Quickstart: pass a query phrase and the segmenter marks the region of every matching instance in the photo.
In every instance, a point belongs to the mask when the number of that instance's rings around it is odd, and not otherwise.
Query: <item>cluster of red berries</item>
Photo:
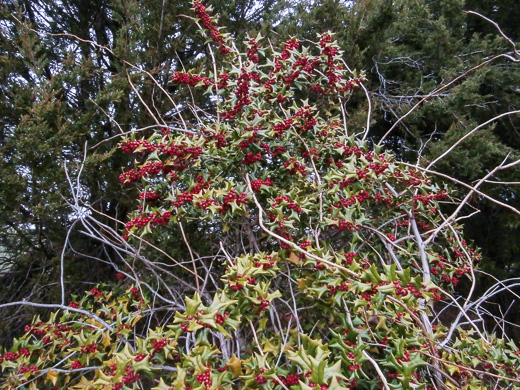
[[[95,287],[91,289],[90,292],[95,298],[98,298],[103,295],[103,292],[99,290]]]
[[[212,83],[207,77],[203,77],[199,75],[191,75],[188,73],[175,72],[171,77],[172,81],[178,83],[182,84],[186,84],[193,87],[200,83],[202,83],[207,86],[213,85],[212,84]]]
[[[181,324],[181,330],[188,332],[192,332],[193,331],[189,329],[190,322],[193,321],[197,324],[201,325],[202,321],[199,319],[199,315],[206,315],[205,311],[202,310],[197,312],[194,316],[189,315],[186,317],[187,321]],[[205,327],[203,328],[211,328],[210,324],[205,324],[201,326]],[[226,312],[228,316],[228,314],[230,313]]]
[[[181,323],[180,327],[182,331],[187,332],[191,332],[193,331],[189,329],[189,324],[191,323],[187,322],[184,322],[186,323]]]
[[[137,354],[134,359],[134,361],[139,362],[143,360],[147,357],[147,354]]]
[[[227,145],[227,141],[225,137],[225,134],[221,133],[213,133],[215,134],[211,134],[207,139],[212,139],[216,141],[215,144],[216,148],[219,149],[224,147]]]
[[[374,201],[377,203],[382,203],[388,206],[391,206],[393,203],[394,199],[390,196],[383,196],[385,195],[378,191],[374,197]],[[407,221],[401,225],[399,221],[397,224],[399,226],[407,226],[409,222],[408,220],[404,220]]]
[[[159,161],[146,163],[138,169],[133,169],[120,175],[119,178],[120,182],[124,184],[130,184],[147,176],[160,174],[160,172],[169,173],[173,171],[181,171],[187,168],[191,162],[197,160],[202,153],[202,147],[187,147],[183,145],[172,145],[168,146],[162,144],[153,146],[158,153],[168,155],[172,158],[163,163]],[[172,177],[172,179],[176,179],[176,177]]]
[[[276,156],[282,154],[286,151],[286,147],[284,146],[276,146],[270,149],[270,155],[272,156]]]
[[[83,368],[83,366],[78,360],[74,360],[71,364],[71,369],[78,369]]]
[[[227,73],[223,73],[218,75],[218,81],[217,86],[219,89],[223,89],[227,88],[229,79],[229,74]]]
[[[84,354],[91,353],[95,353],[97,352],[99,347],[97,344],[92,343],[87,345],[86,345],[81,348],[81,353]]]
[[[365,168],[366,169],[357,169],[356,172],[357,175],[360,180],[365,178],[368,177],[369,171],[369,170]]]
[[[318,259],[315,267],[316,270],[322,270],[327,269],[326,265],[321,263],[320,259],[319,261]]]
[[[314,127],[317,123],[316,118],[312,116],[312,112],[310,106],[305,106],[298,110],[295,114],[288,118],[284,119],[282,123],[279,123],[271,127],[275,131],[274,136],[279,138],[283,133],[284,131],[288,129],[292,126],[297,124],[300,120],[299,130],[303,133],[307,132]]]
[[[262,185],[268,186],[272,186],[274,183],[271,178],[268,178],[264,180],[260,179],[253,180],[251,183],[251,186],[254,191],[259,191]]]
[[[445,274],[442,275],[442,280],[446,283],[451,284],[449,283],[453,284],[454,287],[456,287],[459,281],[460,280],[456,277],[451,277]]]
[[[161,145],[154,145],[150,144],[147,140],[136,140],[132,141],[128,140],[121,143],[121,148],[124,153],[151,153],[157,148],[161,147]],[[140,150],[136,152],[137,148]]]
[[[421,297],[422,295],[420,292],[416,291],[415,287],[413,285],[409,284],[405,287],[401,286],[401,284],[397,281],[393,281],[392,283],[395,287],[395,294],[397,295],[404,296],[408,295],[409,291],[414,293],[416,297]],[[385,285],[390,284],[387,282],[381,281],[380,285]]]
[[[385,171],[389,166],[389,164],[385,163],[370,163],[368,166],[368,168],[373,170],[376,175],[380,175],[384,173]]]
[[[211,373],[211,372],[209,369],[205,371],[196,375],[196,379],[200,384],[204,384],[208,389],[212,384],[212,380],[210,379]]]
[[[343,189],[347,187],[351,184],[357,181],[353,178],[346,179],[348,178],[345,178],[340,181],[338,180],[329,182],[329,188],[333,188],[337,185],[339,185],[340,189]],[[329,163],[331,164],[335,161],[333,159],[329,159]]]
[[[285,103],[283,102],[287,101],[287,97],[283,95],[280,93],[279,92],[276,96],[277,101],[280,103]]]
[[[231,290],[238,291],[244,289],[244,285],[240,282],[240,279],[244,279],[245,275],[239,274],[237,273],[233,280],[229,279],[227,285],[229,286],[233,289]],[[256,282],[255,278],[248,278],[247,280],[248,284],[253,284]]]
[[[137,217],[126,223],[125,226],[126,229],[123,235],[123,239],[128,239],[130,231],[133,227],[137,227],[138,230],[144,227],[149,224],[153,227],[158,225],[163,226],[169,222],[172,215],[171,212],[165,212],[161,214],[151,213],[149,215],[145,215],[141,214]]]
[[[238,146],[243,152],[250,145],[256,142],[257,140],[257,136],[258,130],[260,130],[264,128],[262,127],[258,127],[253,130],[252,134],[248,139],[240,141],[238,144]],[[249,127],[245,129],[248,130],[252,129]]]
[[[300,76],[303,71],[309,76],[313,71],[322,61],[315,59],[310,61],[308,57],[301,57],[293,63],[291,72],[284,78],[284,83],[287,88],[290,88],[295,80]]]
[[[139,298],[140,294],[140,292],[138,288],[134,286],[135,287],[133,287],[128,291],[133,295],[131,296],[135,299]]]
[[[254,266],[258,268],[263,268],[261,269],[266,270],[274,267],[275,262],[271,260],[267,262],[256,261],[254,262]]]
[[[315,159],[315,160],[319,160],[320,158],[318,152],[316,148],[311,148],[307,151],[308,150],[302,150],[301,152],[301,156],[304,157],[305,157],[310,159],[311,157]]]
[[[425,179],[421,174],[416,171],[410,169],[404,173],[409,176],[410,176],[410,179],[405,180],[405,184],[412,186],[428,185],[430,184],[429,180]],[[398,171],[394,173],[395,178],[396,177],[401,177],[403,176],[401,172]]]
[[[367,155],[371,152],[369,152],[365,154],[365,152],[357,147],[358,146],[351,146],[341,143],[337,142],[334,147],[337,149],[343,149],[342,155],[346,157],[350,157],[350,156],[354,155],[359,158],[360,157],[364,155],[367,160],[370,161],[370,160]]]
[[[261,160],[262,158],[262,154],[259,152],[255,154],[251,152],[248,152],[244,157],[241,162],[243,164],[249,165]]]
[[[33,373],[38,371],[39,370],[37,366],[35,365],[31,365],[27,366],[26,364],[22,364],[18,370],[19,375],[20,374],[23,374],[27,372],[31,372]]]
[[[114,320],[114,322],[117,318],[117,313],[115,309],[113,309],[108,313],[109,312],[104,312],[100,313],[100,316],[105,318]]]
[[[308,247],[312,245],[310,241],[309,240],[306,240],[302,241],[299,245],[302,249],[306,249]]]
[[[328,291],[329,289],[329,294],[333,295],[340,291],[342,291],[344,292],[349,290],[349,288],[346,282],[341,282],[338,286],[328,285],[327,284]]]
[[[29,357],[30,355],[30,353],[28,349],[24,348],[20,348],[18,351],[18,357],[24,356],[25,357]]]
[[[237,88],[234,93],[237,99],[233,108],[223,113],[223,120],[231,120],[235,119],[236,115],[241,112],[244,106],[248,106],[252,102],[249,95],[250,83],[251,80],[259,80],[259,75],[255,72],[248,73],[244,68],[241,73],[237,80]]]
[[[223,314],[217,312],[215,316],[215,320],[218,324],[223,325],[226,319],[229,315],[229,312],[227,311]]]
[[[292,117],[282,120],[284,121],[271,127],[275,131],[274,136],[276,137],[280,137],[283,133],[286,130],[290,128],[293,123],[293,119]]]
[[[363,190],[353,195],[347,199],[340,199],[339,203],[336,203],[335,206],[337,208],[346,208],[350,207],[354,205],[358,202],[361,203],[369,199],[370,195],[367,190]]]
[[[146,216],[142,215],[139,215],[139,216],[133,219],[125,224],[126,229],[129,230],[133,227],[135,226],[139,229],[145,226],[151,221],[152,217],[151,215]]]
[[[432,195],[431,191],[428,195],[416,195],[414,196],[414,200],[419,201],[425,206],[430,204],[431,200],[438,200],[436,201],[442,200],[448,198],[448,194],[446,191],[442,190]]]
[[[328,388],[328,386],[324,384],[322,384],[318,386],[318,385],[312,382],[309,382],[309,387],[314,388],[318,388],[320,390],[327,390]]]
[[[238,205],[243,204],[247,204],[250,202],[245,198],[247,198],[247,194],[242,192],[239,196],[232,188],[228,194],[223,196],[223,205],[221,205],[220,213],[223,214],[229,209],[231,208],[230,203],[234,202]]]
[[[171,157],[175,157],[179,160],[184,160],[188,159],[195,160],[203,153],[202,147],[198,146],[192,147],[188,147],[184,145],[179,145],[173,144],[169,146],[165,146],[159,151],[164,154],[167,154]]]
[[[267,383],[267,378],[265,378],[263,374],[257,374],[254,379],[256,383],[260,385],[263,384]]]
[[[312,116],[312,113],[309,106],[306,106],[300,110],[294,115],[303,119],[303,123],[300,127],[301,133],[305,133],[312,129],[317,123],[317,119],[316,118]]]
[[[284,44],[284,48],[280,56],[281,60],[287,60],[290,56],[290,51],[299,48],[300,44],[298,40],[295,38],[294,38],[287,40]]]
[[[341,219],[333,218],[333,220],[337,220],[338,221],[338,225],[337,226],[333,225],[331,225],[331,228],[334,228],[340,231],[344,231],[347,230],[352,231],[359,230],[359,227],[354,224],[351,222]]]
[[[222,35],[217,27],[213,25],[211,18],[208,14],[204,5],[200,1],[195,1],[193,5],[193,9],[196,15],[201,19],[203,27],[208,31],[215,45],[219,46],[219,52],[222,54],[226,54],[230,52],[230,49],[226,46]]]
[[[258,314],[264,311],[268,308],[270,304],[269,300],[263,297],[258,297],[258,299],[259,303],[255,304],[252,304],[252,306],[253,310],[255,306],[259,307],[258,311],[257,312]]]
[[[152,345],[156,353],[159,353],[163,351],[164,347],[168,344],[168,340],[164,339],[158,339],[160,340],[155,339],[153,340],[152,341]]]
[[[211,198],[206,198],[208,199],[202,200],[200,201],[195,204],[196,206],[201,208],[204,210],[205,210],[213,204],[219,205],[218,204],[215,200]],[[202,199],[202,197],[199,197],[199,199]]]
[[[293,374],[289,374],[285,377],[279,376],[279,381],[275,380],[276,384],[277,383],[281,382],[284,386],[288,387],[296,385],[298,385],[301,378],[300,374],[295,373]]]
[[[19,353],[9,352],[4,353],[6,354],[0,355],[0,363],[2,363],[5,361],[13,361],[17,359],[18,359],[19,356],[22,356]]]
[[[352,263],[354,259],[357,255],[358,254],[354,252],[344,253],[345,259],[346,257],[345,263],[348,265],[352,264]]]
[[[132,327],[128,324],[123,324],[119,325],[117,329],[116,334],[120,334],[123,330],[130,330],[131,328]]]
[[[129,384],[137,382],[141,379],[139,374],[135,372],[132,366],[128,364],[125,368],[125,374],[127,374],[122,377],[122,383],[125,384]]]
[[[211,181],[210,180],[206,181],[204,180],[203,175],[200,174],[196,176],[195,181],[198,183],[191,189],[190,193],[195,194],[200,192],[204,189],[207,189],[211,183]]]
[[[176,207],[180,207],[185,203],[191,203],[193,200],[193,194],[188,193],[184,192],[184,193],[177,195],[177,201],[173,201],[172,204]]]
[[[255,64],[259,62],[258,51],[258,42],[253,38],[248,41],[248,45],[247,56],[250,61]]]
[[[287,173],[294,174],[298,173],[302,175],[302,176],[306,176],[306,165],[307,164],[298,162],[294,157],[291,157],[290,159],[283,164],[286,169]]]
[[[355,371],[360,369],[360,366],[358,362],[354,362],[353,364],[349,366],[349,370],[351,371]]]
[[[397,372],[392,372],[392,371],[388,369],[386,374],[388,378],[392,379],[399,378],[401,374]]]
[[[154,201],[160,199],[161,195],[161,193],[160,192],[156,192],[152,190],[148,190],[150,191],[144,191],[140,193],[138,197],[140,199],[138,200],[150,201]]]
[[[163,162],[150,162],[145,164],[138,170],[133,169],[120,175],[119,179],[122,184],[130,184],[146,176],[155,175],[161,172],[164,168]]]
[[[104,373],[107,376],[114,376],[116,374],[117,368],[117,364],[114,363],[114,364],[109,365],[108,368]]]
[[[299,206],[293,202],[290,198],[284,195],[284,196],[279,197],[275,198],[274,202],[272,203],[272,207],[275,208],[283,202],[287,203],[286,207],[291,210],[293,210],[299,213],[299,214],[303,213],[303,211],[300,206]]]
[[[401,358],[396,358],[396,361],[399,362],[406,362],[410,361],[410,353],[408,351],[404,350],[403,353],[403,357]]]
[[[273,78],[269,78],[264,84],[264,88],[265,88],[267,92],[271,93],[273,92],[272,85],[274,85],[276,82],[277,81]]]
[[[327,58],[326,62],[328,69],[326,73],[328,80],[328,84],[331,89],[333,89],[336,87],[336,83],[341,79],[341,76],[334,71],[338,68],[335,63],[335,57],[338,53],[339,49],[333,45],[331,35],[325,34],[320,38],[321,55],[326,56]]]
[[[50,337],[45,335],[52,333],[55,336],[59,338],[63,337],[62,333],[66,333],[71,331],[73,327],[62,324],[46,324],[42,322],[38,322],[34,326],[29,326],[29,325],[25,327],[25,331],[37,336],[44,336],[41,341],[45,344],[50,341]]]

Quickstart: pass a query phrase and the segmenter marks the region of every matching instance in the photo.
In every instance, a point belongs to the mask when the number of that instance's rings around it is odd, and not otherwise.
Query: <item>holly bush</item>
[[[352,94],[360,94],[364,76],[349,70],[331,33],[320,35],[317,43],[289,39],[277,49],[260,37],[248,38],[241,53],[231,37],[223,33],[200,1],[192,5],[201,31],[206,37],[213,66],[198,72],[174,72],[171,82],[190,93],[201,90],[215,109],[203,110],[186,102],[177,106],[178,120],[143,138],[138,131],[121,141],[121,150],[135,156],[135,166],[119,176],[122,183],[139,189],[139,205],[121,235],[130,243],[140,245],[146,239],[171,243],[178,259],[162,257],[164,268],[147,273],[147,267],[128,260],[115,286],[98,286],[45,321],[37,317],[10,349],[0,354],[3,388],[52,389],[286,389],[447,389],[511,388],[519,383],[520,352],[513,342],[498,338],[480,319],[476,303],[456,297],[456,286],[461,280],[474,291],[474,269],[481,255],[461,238],[461,227],[442,211],[458,202],[414,166],[399,162],[389,153],[362,141],[368,129],[349,128],[347,104]],[[443,321],[443,311],[450,311],[452,319]],[[159,311],[169,313],[157,320]],[[173,298],[163,298],[168,290]]]

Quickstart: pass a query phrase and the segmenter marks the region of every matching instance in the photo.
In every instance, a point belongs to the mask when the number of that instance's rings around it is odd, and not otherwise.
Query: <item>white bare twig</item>
[[[515,62],[520,62],[520,59],[515,59],[507,54],[499,54],[490,58],[466,71],[441,87],[437,88],[424,97],[395,122],[387,132],[383,136],[378,143],[379,146],[397,126],[417,108],[425,101],[432,97],[437,95],[458,81],[462,79],[471,73],[477,70],[498,59],[502,58],[506,58]]]
[[[366,350],[363,350],[363,354],[365,357],[372,365],[378,374],[383,384],[383,388],[386,390],[390,390],[388,383],[384,374],[376,361],[370,356]]]
[[[463,200],[459,202],[458,206],[454,212],[440,225],[430,235],[430,237],[425,240],[425,244],[430,243],[438,234],[445,227],[453,220],[455,219],[465,205],[469,200],[477,188],[487,179],[492,176],[498,171],[510,168],[520,163],[520,159],[513,162],[509,164],[505,165],[506,160],[509,156],[509,153],[502,163],[493,169],[485,176],[475,184]]]
[[[97,315],[89,311],[77,308],[67,306],[60,304],[45,304],[27,301],[19,301],[9,302],[4,304],[0,304],[0,308],[8,307],[13,306],[26,306],[42,308],[49,309],[59,309],[79,313],[84,315],[96,321],[100,324],[106,329],[111,332],[113,331],[113,327],[107,323]]]
[[[477,131],[491,123],[505,116],[516,114],[520,114],[520,110],[516,110],[500,114],[477,126],[462,137],[457,140],[453,145],[442,154],[430,163],[425,169],[429,169],[433,167],[436,163],[442,159],[465,140]]]
[[[520,52],[517,50],[515,42],[511,39],[505,34],[504,33],[498,24],[494,21],[479,13],[478,12],[469,10],[470,11],[464,11],[464,13],[472,15],[475,15],[485,20],[493,25],[498,31],[501,36],[506,39],[512,48],[513,52],[520,58]]]
[[[248,175],[246,173],[245,179],[247,183],[249,191],[258,209],[259,213],[259,224],[262,230],[273,237],[288,245],[296,251],[305,255],[311,258],[319,261],[323,263],[346,273],[350,276],[355,279],[359,279],[359,276],[354,272],[340,265],[310,253],[305,250],[301,248],[296,244],[282,237],[268,229],[267,229],[263,223],[263,217],[264,211],[257,199],[252,188]]]

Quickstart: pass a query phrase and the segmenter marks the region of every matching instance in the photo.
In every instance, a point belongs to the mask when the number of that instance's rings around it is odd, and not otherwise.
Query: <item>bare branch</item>
[[[494,21],[479,13],[474,11],[469,10],[467,11],[462,11],[465,13],[471,15],[475,15],[485,20],[493,25],[498,31],[501,36],[506,39],[511,46],[513,51],[516,55],[516,56],[520,57],[520,52],[517,50],[516,45],[509,37],[505,35],[498,24]]]
[[[516,62],[520,62],[520,59],[516,59],[507,54],[500,54],[489,59],[475,66],[461,74],[445,85],[434,90],[423,98],[417,103],[405,114],[399,118],[383,136],[378,143],[379,146],[397,126],[417,108],[425,101],[432,97],[437,95],[469,74],[477,70],[498,59],[502,58],[506,58],[512,61]]]

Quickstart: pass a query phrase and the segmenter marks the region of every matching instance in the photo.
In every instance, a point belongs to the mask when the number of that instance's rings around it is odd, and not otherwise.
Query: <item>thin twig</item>
[[[50,309],[60,309],[79,313],[97,321],[99,323],[106,329],[111,332],[115,329],[107,323],[102,319],[95,314],[91,312],[81,309],[71,307],[59,304],[45,304],[27,301],[18,301],[0,304],[0,308],[8,307],[13,306],[26,306],[43,308]]]
[[[467,138],[480,129],[497,120],[505,116],[516,114],[520,114],[520,110],[516,110],[500,114],[477,126],[462,137],[457,140],[453,145],[442,154],[430,163],[426,168],[427,169],[431,168],[439,161],[447,155]]]
[[[300,247],[294,243],[280,236],[266,228],[263,222],[263,215],[264,211],[257,199],[251,186],[250,179],[246,173],[245,179],[247,183],[250,193],[259,211],[259,224],[262,230],[263,230],[268,234],[277,239],[288,245],[296,251],[330,266],[346,273],[358,281],[359,275],[353,271],[350,270],[338,264],[332,262],[310,253]]]
[[[379,141],[378,144],[379,146],[397,126],[417,108],[425,101],[434,96],[438,94],[469,74],[500,58],[507,58],[516,62],[520,60],[516,60],[510,56],[506,54],[500,54],[489,59],[475,66],[461,74],[445,85],[434,90],[423,98],[417,103],[405,114],[398,119],[384,135]]]

